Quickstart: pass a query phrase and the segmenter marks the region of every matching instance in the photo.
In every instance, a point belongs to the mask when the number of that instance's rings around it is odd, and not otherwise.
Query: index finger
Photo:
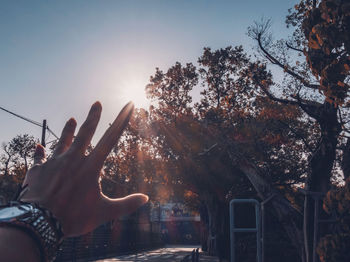
[[[100,170],[102,168],[104,161],[112,149],[118,141],[123,131],[126,127],[130,119],[134,109],[134,106],[132,102],[129,102],[121,111],[110,127],[106,131],[93,150],[90,154],[89,157],[91,160],[93,166],[96,170]]]
[[[85,154],[85,152],[89,145],[93,136],[99,121],[101,113],[102,107],[100,102],[95,102],[91,107],[91,108],[86,119],[80,128],[76,137],[74,141],[68,150],[70,152],[77,152],[81,154]]]

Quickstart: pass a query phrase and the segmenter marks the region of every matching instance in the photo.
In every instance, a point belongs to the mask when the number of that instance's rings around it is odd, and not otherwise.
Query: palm
[[[41,146],[38,146],[34,157],[34,165],[28,172],[23,184],[28,185],[27,190],[21,196],[22,201],[40,204],[52,212],[61,223],[63,230],[65,236],[74,236],[86,233],[90,231],[103,222],[134,211],[141,205],[148,200],[147,196],[140,194],[136,194],[120,199],[109,199],[101,193],[98,181],[101,168],[105,159],[118,140],[129,120],[133,109],[132,105],[125,106],[114,122],[88,156],[85,155],[85,151],[90,143],[100,117],[101,111],[101,105],[97,102],[92,107],[86,120],[82,125],[73,143],[73,139],[76,123],[74,119],[70,119],[63,129],[61,137],[53,154],[52,158],[46,161],[44,150]]]

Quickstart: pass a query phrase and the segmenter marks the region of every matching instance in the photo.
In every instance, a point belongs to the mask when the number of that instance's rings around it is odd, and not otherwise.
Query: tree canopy
[[[284,260],[310,262],[314,245],[314,205],[324,208],[320,218],[334,218],[337,222],[336,226],[320,226],[318,253],[322,261],[345,261],[348,256],[345,243],[349,243],[349,226],[350,126],[349,71],[350,3],[338,0],[301,0],[289,13],[286,19],[286,25],[295,31],[289,39],[274,40],[270,32],[271,20],[256,21],[248,30],[248,35],[255,41],[257,48],[256,56],[249,56],[242,46],[229,46],[214,50],[206,46],[197,61],[185,64],[177,62],[167,70],[156,68],[146,87],[146,92],[153,105],[148,109],[137,109],[125,133],[105,163],[100,183],[104,193],[115,198],[136,191],[148,193],[153,201],[164,201],[170,198],[185,199],[200,211],[208,232],[208,239],[215,239],[217,245],[207,244],[209,252],[227,259],[229,255],[229,235],[228,202],[235,198],[252,198],[269,199],[272,209],[271,214],[279,225],[274,237],[279,238],[286,234],[289,240],[284,239],[284,244],[291,244],[290,254]],[[2,165],[2,179],[21,170],[27,170],[35,139],[27,136],[19,136],[3,146]],[[310,194],[315,193],[326,195],[323,205],[314,202]],[[193,91],[200,88],[200,99],[194,100]],[[279,69],[282,77],[278,77],[270,70],[274,67]],[[274,248],[275,259],[280,259],[279,248]],[[336,242],[337,248],[331,247]]]

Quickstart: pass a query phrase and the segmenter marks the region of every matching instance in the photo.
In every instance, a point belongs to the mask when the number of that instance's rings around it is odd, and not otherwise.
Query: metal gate
[[[230,234],[231,242],[230,240],[231,250],[231,262],[236,262],[235,257],[236,254],[235,249],[235,234],[238,233],[252,233],[252,232],[256,233],[256,237],[257,255],[256,253],[257,262],[262,262],[262,241],[261,233],[262,235],[261,224],[261,215],[260,204],[257,200],[253,199],[235,199],[230,201]],[[245,228],[240,227],[236,227],[234,216],[235,212],[235,205],[237,204],[241,204],[254,205],[255,209],[255,227]]]

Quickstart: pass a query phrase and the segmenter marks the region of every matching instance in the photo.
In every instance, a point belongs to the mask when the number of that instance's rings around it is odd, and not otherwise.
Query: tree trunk
[[[342,170],[344,175],[344,179],[346,179],[350,177],[350,138],[348,138],[347,141],[345,148],[343,150],[343,158],[341,164]]]
[[[24,156],[25,168],[25,173],[27,173],[28,169],[28,165],[27,158],[28,157]]]
[[[219,257],[220,261],[228,260],[230,255],[230,247],[229,222],[229,208],[227,203],[219,200],[216,196],[211,196],[207,199],[206,204],[208,212],[208,237],[207,244],[209,256],[210,255]]]
[[[218,230],[217,235],[217,254],[219,258],[220,261],[229,261],[230,257],[230,230],[226,230],[230,228],[229,206],[228,203],[224,202],[220,202],[219,204],[220,206],[219,210],[218,219],[219,224],[217,226]]]
[[[202,251],[208,251],[208,231],[209,225],[208,216],[208,212],[206,204],[202,202],[199,209],[200,214],[201,232],[200,230],[201,236],[200,234],[201,241],[200,239]]]
[[[330,104],[325,102],[323,106],[318,113],[319,116],[317,120],[320,126],[321,132],[321,139],[316,150],[312,155],[310,162],[310,172],[307,178],[305,187],[306,191],[309,191],[325,193],[330,189],[331,181],[330,182],[331,173],[336,156],[336,147],[338,142],[338,138],[341,128],[337,118],[337,108]],[[314,232],[314,201],[310,195],[306,195],[304,202],[304,223],[303,228],[306,257],[307,257],[307,262],[312,262],[312,256]],[[322,235],[325,229],[320,228],[320,235]],[[320,210],[322,210],[321,205],[322,205],[320,200]]]
[[[8,156],[8,157],[5,162],[4,173],[4,174],[6,177],[9,173],[9,166],[11,158],[11,156]]]
[[[218,207],[215,200],[213,196],[209,196],[207,203],[208,217],[208,238],[207,243],[208,241],[207,247],[208,245],[208,254],[213,256],[218,254],[217,253],[216,245],[217,243],[217,219],[218,219],[217,215],[218,211]]]

